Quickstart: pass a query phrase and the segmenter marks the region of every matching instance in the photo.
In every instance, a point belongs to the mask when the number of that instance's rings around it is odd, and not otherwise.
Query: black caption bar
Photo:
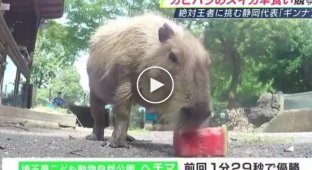
[[[175,11],[174,18],[312,18],[312,8],[177,8]]]

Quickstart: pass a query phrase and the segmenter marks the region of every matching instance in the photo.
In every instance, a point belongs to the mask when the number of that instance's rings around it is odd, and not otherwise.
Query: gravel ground
[[[101,142],[82,140],[82,137],[90,133],[92,129],[65,130],[31,129],[27,131],[21,129],[3,128],[1,126],[0,133],[0,160],[4,157],[102,157],[173,157],[172,150],[172,132],[168,131],[155,131],[151,132],[143,131],[132,131],[128,133],[133,136],[138,140],[129,143],[130,147],[129,149],[123,148],[114,149],[109,147],[103,147]],[[276,134],[259,134],[249,135],[229,133],[229,148],[227,157],[312,157],[312,133],[298,133]],[[284,151],[291,146],[294,146],[294,151],[290,152]],[[107,137],[111,134],[111,130],[109,129],[105,131]],[[279,139],[274,141],[273,138]]]

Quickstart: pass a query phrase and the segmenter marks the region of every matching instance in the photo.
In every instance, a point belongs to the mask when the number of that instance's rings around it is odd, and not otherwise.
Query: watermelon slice
[[[226,156],[227,152],[227,130],[226,126],[222,126],[220,127],[208,127],[199,129],[195,131],[189,132],[174,132],[173,142],[174,152],[176,156],[187,157],[222,157]]]

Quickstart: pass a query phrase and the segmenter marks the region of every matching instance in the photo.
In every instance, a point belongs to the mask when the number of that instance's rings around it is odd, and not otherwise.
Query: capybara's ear
[[[170,26],[166,23],[164,23],[163,26],[160,27],[158,31],[159,39],[159,41],[163,43],[169,39],[173,36],[174,32]]]

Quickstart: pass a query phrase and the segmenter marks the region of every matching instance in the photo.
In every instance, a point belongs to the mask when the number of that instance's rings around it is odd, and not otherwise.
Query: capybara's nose
[[[207,103],[203,102],[196,102],[194,105],[190,106],[183,107],[182,106],[181,111],[184,117],[195,118],[204,120],[205,119],[209,118],[211,114],[211,109]]]
[[[181,111],[180,118],[180,130],[185,131],[186,131],[199,128],[199,127],[206,126],[209,124],[210,114],[211,116],[211,110],[209,106],[209,105],[202,104],[198,103],[195,103],[190,106],[186,106],[181,108],[180,113]]]

